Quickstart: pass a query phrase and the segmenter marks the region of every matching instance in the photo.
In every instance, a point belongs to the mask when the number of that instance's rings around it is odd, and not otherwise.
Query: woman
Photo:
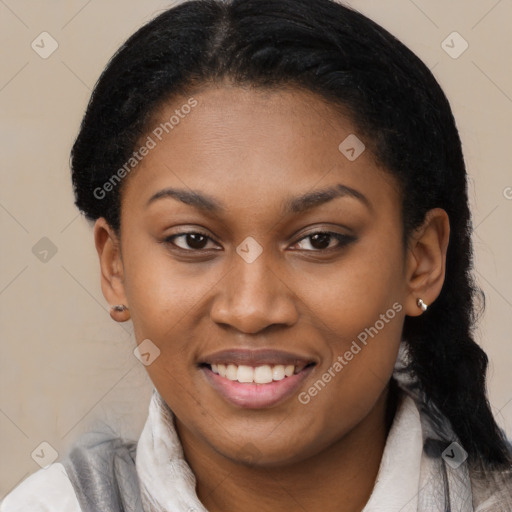
[[[102,289],[117,322],[132,320],[140,359],[154,384],[148,419],[138,442],[90,434],[81,440],[64,460],[32,475],[5,499],[1,511],[25,510],[222,511],[448,511],[512,511],[512,448],[493,418],[485,393],[486,355],[472,338],[477,292],[470,273],[472,257],[465,167],[457,129],[446,97],[427,67],[397,39],[362,15],[330,0],[208,0],[186,2],[165,12],[132,35],[112,59],[98,81],[72,151],[72,174],[77,206],[94,224],[94,238],[100,261]]]

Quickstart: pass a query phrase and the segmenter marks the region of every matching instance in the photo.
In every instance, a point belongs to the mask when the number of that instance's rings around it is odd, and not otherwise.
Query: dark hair
[[[448,212],[451,228],[445,282],[440,295],[424,315],[405,318],[403,337],[410,349],[412,369],[430,401],[449,419],[471,460],[480,456],[488,465],[510,465],[512,457],[503,433],[495,422],[486,395],[485,379],[488,359],[485,353],[473,340],[477,292],[470,271],[472,266],[471,223],[467,194],[466,173],[459,135],[447,98],[430,71],[418,57],[387,31],[358,12],[329,0],[197,0],[183,3],[162,13],[131,36],[112,58],[96,84],[71,155],[72,177],[77,205],[90,221],[104,216],[115,231],[120,235],[120,201],[122,186],[116,187],[101,200],[92,192],[104,184],[129,159],[157,108],[174,96],[189,94],[199,86],[228,80],[237,85],[277,88],[291,86],[309,90],[336,106],[346,109],[377,161],[395,177],[401,189],[405,239],[423,221],[428,210],[439,206]]]

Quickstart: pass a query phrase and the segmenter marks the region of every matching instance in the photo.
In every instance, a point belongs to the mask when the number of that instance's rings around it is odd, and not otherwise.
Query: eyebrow
[[[371,203],[364,194],[353,188],[341,184],[337,184],[330,187],[305,193],[305,194],[285,200],[283,204],[283,213],[302,213],[327,202],[339,197],[351,197],[356,199],[365,205],[368,209],[372,209]],[[156,192],[146,203],[146,207],[157,200],[165,198],[173,198],[200,210],[216,214],[222,213],[226,210],[222,203],[208,195],[197,191],[173,188],[169,187]]]

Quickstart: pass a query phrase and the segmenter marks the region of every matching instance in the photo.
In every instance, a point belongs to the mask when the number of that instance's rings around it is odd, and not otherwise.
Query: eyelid
[[[307,233],[301,236],[293,245],[295,245],[308,238],[318,234],[330,235],[331,237],[336,239],[338,242],[337,246],[332,247],[324,249],[308,250],[302,249],[303,251],[313,253],[311,252],[319,253],[330,252],[334,250],[340,249],[344,247],[350,243],[356,240],[355,236],[325,229],[318,229]]]
[[[162,241],[163,244],[171,244],[176,250],[184,252],[194,253],[198,253],[205,252],[219,249],[184,249],[176,245],[170,240],[181,236],[185,236],[191,234],[197,234],[202,236],[208,239],[208,240],[217,244],[217,243],[210,235],[203,231],[199,229],[190,229],[188,230],[184,230],[180,232],[174,233],[170,235],[165,237]]]

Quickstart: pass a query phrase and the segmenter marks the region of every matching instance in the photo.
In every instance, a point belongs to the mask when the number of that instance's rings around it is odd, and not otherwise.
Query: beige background
[[[100,287],[98,264],[90,227],[74,208],[68,163],[70,150],[91,89],[109,58],[128,35],[172,3],[168,1],[87,0],[0,0],[1,67],[0,93],[2,157],[1,162],[0,219],[2,238],[0,285],[1,330],[0,431],[0,497],[38,468],[30,454],[44,441],[63,453],[82,432],[92,429],[97,422],[117,424],[121,434],[137,438],[146,418],[151,383],[132,351],[135,345],[130,324],[116,324],[111,320]],[[418,54],[433,71],[449,97],[460,129],[470,176],[470,195],[474,214],[477,278],[487,295],[487,310],[477,336],[490,358],[489,399],[499,422],[512,437],[511,335],[512,327],[512,272],[511,267],[512,175],[510,163],[512,124],[512,74],[510,66],[512,6],[511,0],[386,0],[353,0],[350,4],[385,27]],[[60,46],[48,59],[42,59],[30,46],[43,30],[49,32]],[[440,45],[455,30],[470,44],[467,50],[455,60]],[[31,250],[44,236],[51,240],[58,252],[41,262]]]

